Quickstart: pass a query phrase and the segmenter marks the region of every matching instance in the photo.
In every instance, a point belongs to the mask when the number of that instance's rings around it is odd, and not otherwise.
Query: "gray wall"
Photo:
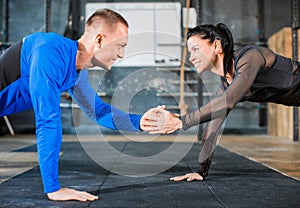
[[[259,37],[258,22],[259,18],[263,18],[265,39],[283,27],[291,25],[291,1],[273,0],[264,0],[264,14],[259,14],[257,0],[242,1],[240,0],[202,0],[201,8],[202,8],[201,22],[214,24],[220,22],[226,23],[232,31],[236,44],[236,48],[249,44],[259,44]],[[26,34],[39,31],[45,31],[45,16],[46,0],[9,0],[9,35],[8,40],[14,42],[18,40]],[[226,128],[234,130],[230,132],[266,132],[264,127],[258,125],[259,110],[260,104],[244,103],[238,106],[231,114],[226,124]],[[125,77],[140,69],[132,68],[116,68],[108,73],[101,71],[91,73],[90,81],[102,91],[106,92],[107,96],[103,98],[106,102],[111,102],[111,97],[119,83]],[[176,100],[168,98],[157,97],[157,89],[144,89],[135,96],[129,107],[129,111],[135,113],[143,113],[149,108],[163,103],[176,104]],[[52,0],[51,25],[51,31],[63,34],[65,29],[67,18],[69,4],[69,0]],[[14,115],[10,117],[17,132],[31,132],[34,127],[34,119],[32,111],[27,111],[20,114]],[[62,114],[64,129],[67,133],[73,132],[71,109],[63,109]],[[84,116],[77,112],[75,116],[80,122],[80,126],[84,131],[89,130],[90,123]],[[201,76],[205,80],[211,80],[217,82],[211,86],[206,86],[209,91],[213,91],[217,85],[218,79],[210,74],[205,74]],[[4,27],[4,4],[5,0],[0,0],[0,7],[1,15],[0,28]],[[81,1],[82,23],[84,19],[84,7],[86,2],[102,2],[100,1]],[[0,41],[5,41],[5,31],[0,29]],[[105,73],[106,79],[99,85],[99,77],[104,76]],[[160,71],[156,77],[150,77],[154,80],[160,78]],[[191,110],[196,108],[195,104],[190,104]],[[193,80],[198,74],[190,75]],[[197,1],[193,0],[192,5],[196,5]],[[66,100],[62,97],[62,102],[70,102]],[[180,1],[183,5],[185,1],[181,0]],[[153,70],[153,68],[149,68],[149,72]],[[203,102],[208,102],[208,98]],[[110,1],[113,2],[121,2],[119,1]],[[175,2],[174,0],[167,2]]]

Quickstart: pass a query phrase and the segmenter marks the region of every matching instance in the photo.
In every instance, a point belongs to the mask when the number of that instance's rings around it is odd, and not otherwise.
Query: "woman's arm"
[[[218,143],[222,133],[223,128],[221,128],[225,121],[226,117],[220,117],[209,122],[203,134],[202,139],[202,146],[201,151],[199,155],[199,160],[200,164],[199,168],[197,172],[189,173],[186,174],[181,176],[178,176],[170,178],[170,180],[177,181],[184,181],[182,180],[190,181],[197,180],[201,181],[205,179],[208,175],[209,168],[213,157],[214,151]]]
[[[209,167],[211,163],[215,149],[217,146],[220,140],[221,135],[223,130],[222,125],[224,128],[224,126],[227,115],[226,116],[226,117],[220,117],[213,120],[209,122],[206,128],[202,138],[202,146],[201,151],[199,155],[200,169],[199,167],[198,173],[204,178],[208,176],[208,173]]]

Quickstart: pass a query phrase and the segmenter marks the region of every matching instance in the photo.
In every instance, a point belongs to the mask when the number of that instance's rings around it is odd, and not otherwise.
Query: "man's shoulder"
[[[77,47],[77,45],[75,41],[56,33],[52,32],[47,33],[45,32],[37,32],[26,36],[24,40],[24,46],[27,48],[34,50],[49,50],[49,51],[53,50],[54,52],[57,50],[61,52],[66,51],[72,50],[76,51]]]
[[[26,39],[30,39],[35,40],[45,41],[49,40],[50,41],[54,41],[51,43],[55,44],[55,42],[60,41],[72,41],[72,40],[57,33],[51,32],[35,32],[37,33],[33,33],[26,36]]]

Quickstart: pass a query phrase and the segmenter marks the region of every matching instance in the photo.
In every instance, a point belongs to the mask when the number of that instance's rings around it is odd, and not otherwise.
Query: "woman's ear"
[[[213,44],[214,44],[215,53],[218,54],[222,54],[223,52],[223,50],[222,45],[220,40],[215,40]]]

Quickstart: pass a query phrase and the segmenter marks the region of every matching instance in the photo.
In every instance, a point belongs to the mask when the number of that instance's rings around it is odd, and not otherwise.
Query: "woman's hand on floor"
[[[170,178],[170,180],[175,181],[184,181],[182,180],[191,181],[195,180],[202,181],[203,179],[203,177],[198,173],[187,173],[187,174],[180,176],[178,176]]]

